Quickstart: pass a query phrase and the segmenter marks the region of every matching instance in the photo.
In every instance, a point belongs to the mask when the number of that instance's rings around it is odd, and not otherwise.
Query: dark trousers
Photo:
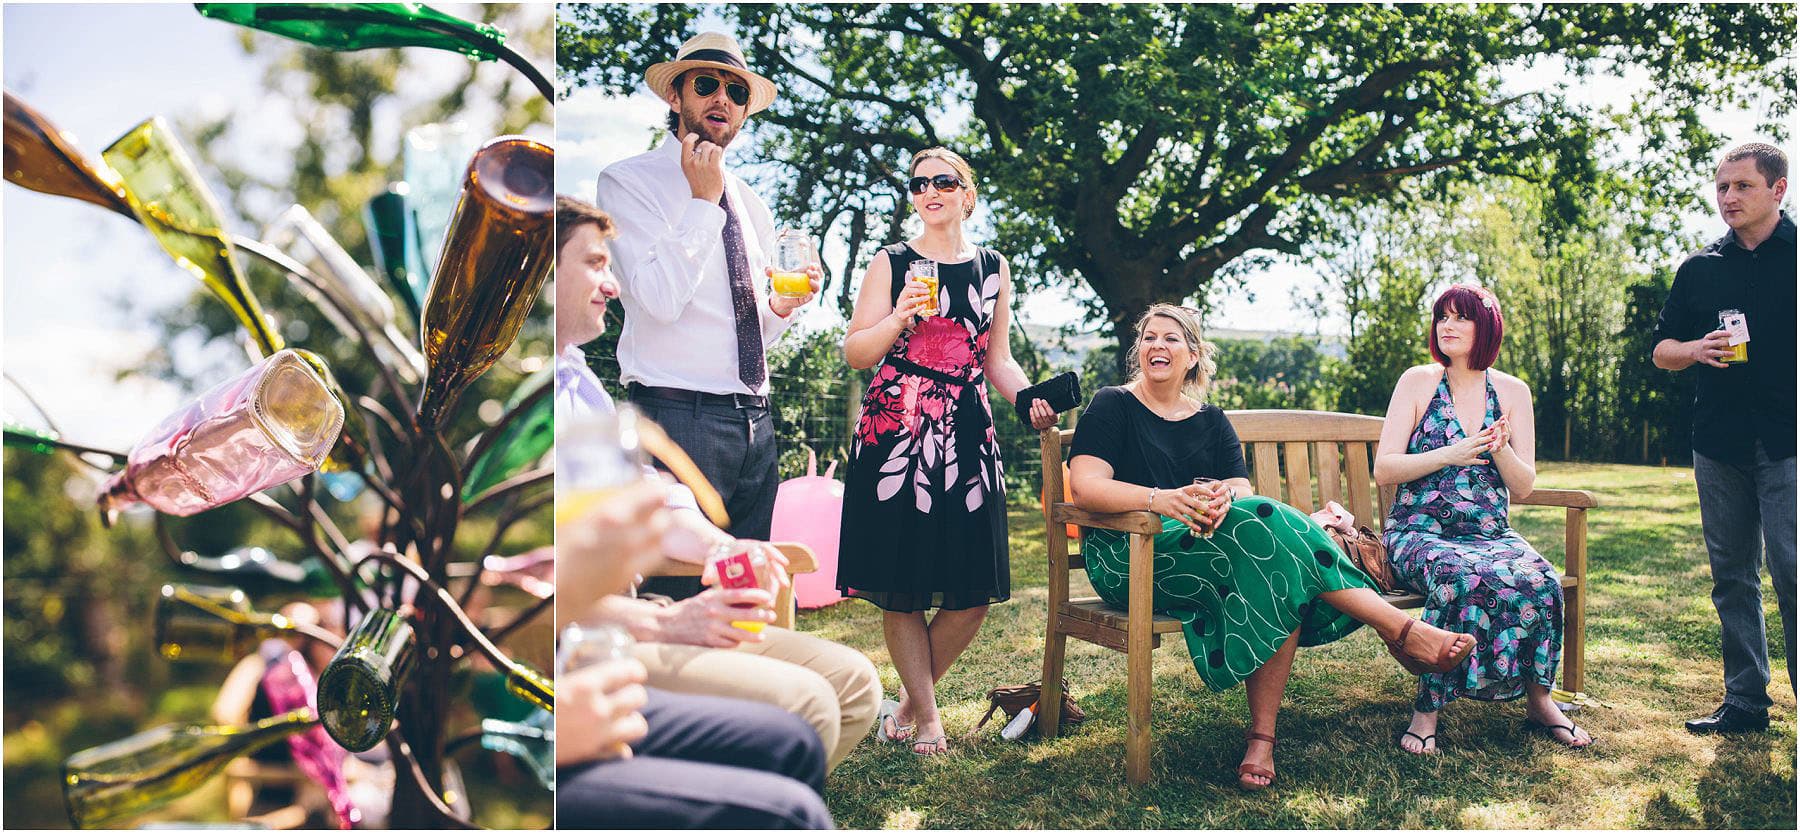
[[[1795,680],[1795,613],[1796,459],[1770,460],[1759,440],[1751,465],[1735,465],[1694,453],[1694,469],[1713,581],[1712,599],[1720,620],[1726,703],[1752,712],[1765,713],[1772,703],[1766,689],[1771,680],[1759,567],[1766,560],[1783,623],[1790,686]]]
[[[633,747],[633,757],[564,767],[557,772],[556,827],[564,829],[832,829],[833,822],[820,796],[826,771],[824,749],[816,733],[801,718],[766,704],[730,698],[685,695],[652,689],[642,713],[650,727],[647,736]]]
[[[767,408],[741,407],[715,402],[686,402],[643,395],[633,388],[632,403],[646,416],[659,425],[691,458],[720,494],[732,523],[726,531],[737,538],[765,540],[769,538],[778,485],[776,446],[772,417]],[[699,579],[690,577],[660,577],[647,580],[639,590],[682,599],[700,592]]]

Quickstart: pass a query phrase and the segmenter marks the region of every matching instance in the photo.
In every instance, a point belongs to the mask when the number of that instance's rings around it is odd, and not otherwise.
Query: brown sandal
[[[1386,641],[1387,650],[1410,674],[1445,673],[1455,670],[1466,661],[1475,646],[1474,636],[1466,634],[1450,634],[1451,638],[1444,641],[1433,660],[1418,656],[1407,649],[1408,639],[1417,621],[1409,617],[1396,640]]]
[[[1248,791],[1258,791],[1266,789],[1272,785],[1276,776],[1272,770],[1255,764],[1241,762],[1237,769],[1239,777],[1238,786],[1242,789]],[[1276,738],[1271,735],[1249,730],[1246,734],[1246,742],[1253,741],[1263,741],[1269,743],[1272,749],[1276,743]],[[1256,784],[1245,781],[1245,776],[1254,776],[1268,779],[1268,784]]]

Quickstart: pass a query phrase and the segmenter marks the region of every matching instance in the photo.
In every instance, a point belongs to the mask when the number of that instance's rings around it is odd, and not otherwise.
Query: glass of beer
[[[815,248],[811,237],[803,231],[790,228],[782,230],[778,235],[775,246],[775,260],[771,282],[771,290],[777,295],[789,298],[804,298],[812,292],[809,275],[805,271],[807,267],[816,261]]]
[[[567,421],[566,426],[559,422],[555,448],[554,523],[559,525],[584,515],[599,503],[642,480],[646,475],[648,458],[640,442],[637,410],[629,405],[621,405],[615,414],[583,417]]]
[[[930,315],[937,315],[939,311],[939,303],[938,294],[939,288],[938,265],[935,261],[927,259],[913,260],[909,265],[908,275],[911,280],[915,280],[923,284],[927,292],[926,304],[923,310]]]
[[[1748,360],[1747,350],[1749,338],[1746,316],[1738,309],[1728,309],[1718,312],[1720,328],[1728,332],[1728,347],[1732,352],[1719,360],[1727,364],[1744,363]]]
[[[1192,482],[1194,486],[1200,487],[1204,494],[1210,496],[1220,482],[1217,478],[1203,477],[1195,477]],[[1205,531],[1202,536],[1208,540],[1213,536],[1214,528],[1203,519],[1199,523]]]

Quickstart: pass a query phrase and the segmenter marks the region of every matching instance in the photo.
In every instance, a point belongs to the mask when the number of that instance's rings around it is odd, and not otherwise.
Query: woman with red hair
[[[1411,368],[1402,375],[1392,396],[1377,451],[1374,474],[1380,484],[1398,486],[1383,537],[1396,578],[1427,597],[1423,621],[1449,631],[1473,634],[1477,645],[1470,662],[1449,672],[1421,674],[1411,724],[1402,734],[1400,747],[1412,754],[1436,753],[1439,710],[1457,698],[1497,701],[1526,697],[1529,719],[1558,743],[1578,749],[1593,740],[1558,710],[1550,695],[1562,647],[1563,593],[1556,570],[1507,524],[1509,494],[1528,495],[1534,486],[1534,421],[1529,388],[1518,378],[1492,369],[1504,330],[1497,298],[1483,287],[1459,283],[1446,289],[1434,302],[1428,340],[1434,363]]]

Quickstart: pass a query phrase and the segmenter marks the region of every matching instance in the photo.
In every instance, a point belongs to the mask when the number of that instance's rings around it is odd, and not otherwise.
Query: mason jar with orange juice
[[[778,234],[775,246],[775,261],[771,277],[771,289],[776,295],[789,298],[802,298],[812,293],[810,278],[805,269],[815,261],[815,252],[811,236],[802,231],[792,228],[783,230]]]

